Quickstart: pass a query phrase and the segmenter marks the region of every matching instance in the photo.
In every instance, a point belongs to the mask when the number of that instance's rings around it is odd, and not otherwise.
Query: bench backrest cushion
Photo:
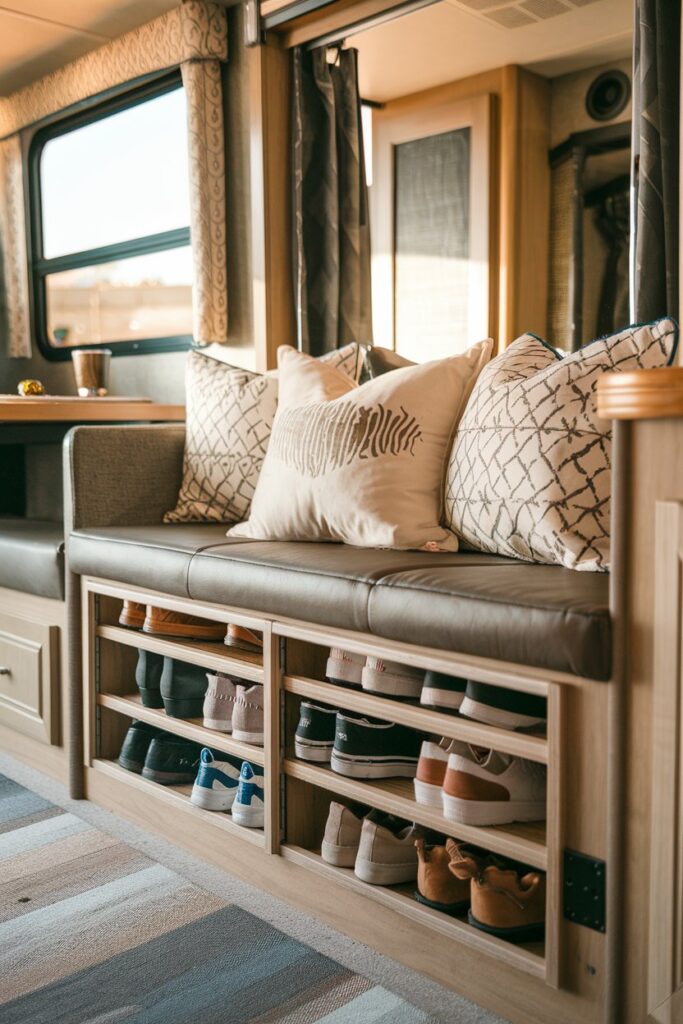
[[[603,372],[662,367],[672,363],[677,345],[677,323],[667,318],[651,324],[633,326],[589,344],[577,352],[565,356],[531,333],[521,337],[485,367],[476,384],[456,434],[446,474],[445,523],[466,544],[478,550],[589,571],[610,569],[611,424],[597,417],[597,381]]]

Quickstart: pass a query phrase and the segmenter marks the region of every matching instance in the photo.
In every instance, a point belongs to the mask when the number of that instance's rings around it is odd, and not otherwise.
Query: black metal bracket
[[[563,862],[563,913],[567,920],[604,933],[606,929],[606,865],[605,861],[565,848]]]

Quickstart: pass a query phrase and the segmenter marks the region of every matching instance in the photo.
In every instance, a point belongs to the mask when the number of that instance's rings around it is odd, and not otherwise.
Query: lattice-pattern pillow
[[[563,356],[533,334],[524,335],[486,366],[479,377],[458,428],[448,464],[445,499],[446,525],[472,548],[536,562],[553,563],[580,570],[603,571],[609,570],[611,424],[597,417],[597,383],[603,372],[663,367],[673,362],[679,329],[672,319],[663,319],[652,324],[628,327],[617,334],[595,341],[574,354]]]
[[[278,390],[278,371],[261,374],[231,366],[198,350],[189,353],[186,371],[186,434],[182,483],[176,508],[165,515],[164,522],[205,521],[235,523],[248,517],[255,488],[268,445],[277,406]],[[362,351],[355,342],[320,357],[322,361],[340,369],[354,381],[358,380],[362,367]]]

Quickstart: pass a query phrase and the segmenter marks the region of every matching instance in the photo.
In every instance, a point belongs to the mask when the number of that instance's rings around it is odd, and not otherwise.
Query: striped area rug
[[[434,1019],[391,992],[290,937],[255,916],[208,893],[129,846],[0,775],[0,1021],[4,1024],[301,1024],[433,1024]]]

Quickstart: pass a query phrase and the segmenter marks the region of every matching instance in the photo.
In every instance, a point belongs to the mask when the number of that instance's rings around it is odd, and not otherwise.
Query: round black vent
[[[627,75],[620,70],[612,70],[600,74],[592,83],[586,95],[586,109],[589,116],[596,121],[608,121],[618,116],[625,108],[629,101],[631,93],[631,84]]]

